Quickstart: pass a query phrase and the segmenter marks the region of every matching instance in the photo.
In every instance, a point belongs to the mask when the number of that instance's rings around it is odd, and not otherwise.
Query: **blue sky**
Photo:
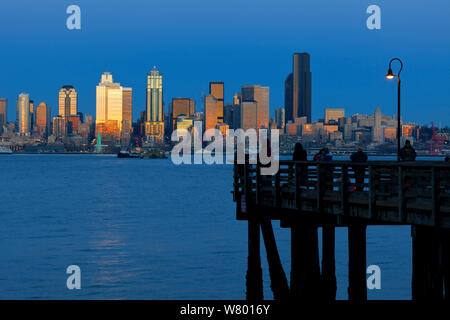
[[[427,124],[434,120],[437,124],[450,125],[450,18],[450,2],[445,0],[369,0],[165,0],[1,0],[0,5],[0,97],[8,97],[8,120],[15,121],[15,99],[21,91],[29,92],[36,104],[43,101],[51,106],[54,115],[57,111],[57,92],[63,84],[73,84],[79,93],[79,111],[95,115],[95,88],[103,71],[112,71],[115,81],[134,89],[134,120],[145,106],[146,74],[155,64],[164,75],[164,97],[166,108],[173,97],[191,97],[197,101],[197,110],[201,111],[201,95],[208,92],[208,81],[225,81],[226,102],[245,84],[260,84],[270,87],[270,105],[272,110],[284,104],[284,80],[292,67],[292,53],[297,52],[310,52],[313,77],[312,119],[322,118],[324,107],[345,107],[347,113],[372,113],[379,104],[382,112],[390,115],[396,112],[396,82],[384,79],[389,58],[400,57],[406,63],[402,75],[402,113],[404,120]],[[71,3],[81,7],[81,30],[67,30],[66,25],[66,9]],[[370,30],[366,28],[367,8],[371,3],[381,7],[381,30]]]

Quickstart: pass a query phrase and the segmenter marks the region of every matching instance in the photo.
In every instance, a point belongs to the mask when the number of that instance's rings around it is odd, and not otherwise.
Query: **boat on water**
[[[9,148],[4,146],[0,146],[0,154],[11,154],[14,152]]]
[[[118,158],[140,158],[140,155],[135,153],[131,153],[128,151],[120,151],[117,155]]]

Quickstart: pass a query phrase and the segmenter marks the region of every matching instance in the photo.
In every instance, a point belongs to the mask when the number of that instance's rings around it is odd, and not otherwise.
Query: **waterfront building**
[[[31,131],[31,126],[30,103],[30,99],[29,94],[25,93],[18,94],[17,103],[17,117],[16,115],[18,132],[22,136],[26,136],[30,135]]]

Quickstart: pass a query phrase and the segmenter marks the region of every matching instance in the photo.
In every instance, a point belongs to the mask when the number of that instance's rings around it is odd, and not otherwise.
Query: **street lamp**
[[[400,111],[400,82],[401,84],[400,78],[400,74],[403,68],[403,64],[401,60],[398,58],[394,58],[390,60],[389,65],[388,73],[384,76],[388,79],[394,79],[395,75],[393,74],[391,66],[393,61],[397,61],[400,62],[400,69],[397,75],[398,91],[398,113],[397,120],[398,124],[397,129],[397,160],[400,161],[400,142],[401,132]]]

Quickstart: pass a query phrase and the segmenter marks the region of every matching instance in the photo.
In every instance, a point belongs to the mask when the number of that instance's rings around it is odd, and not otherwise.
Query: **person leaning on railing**
[[[355,174],[355,183],[356,191],[361,193],[364,189],[364,183],[365,173],[366,167],[362,166],[354,166],[353,170]],[[359,147],[357,152],[353,153],[350,158],[352,162],[360,163],[367,162],[368,158],[361,147]]]
[[[296,177],[298,185],[305,185],[308,177],[307,172],[307,165],[298,165],[296,168]],[[297,142],[295,145],[295,147],[293,155],[293,161],[307,161],[307,153],[305,149],[303,147],[301,143]]]
[[[414,148],[412,146],[410,142],[410,140],[406,140],[405,143],[404,147],[400,149],[400,160],[403,161],[415,161],[416,159],[416,152]]]

